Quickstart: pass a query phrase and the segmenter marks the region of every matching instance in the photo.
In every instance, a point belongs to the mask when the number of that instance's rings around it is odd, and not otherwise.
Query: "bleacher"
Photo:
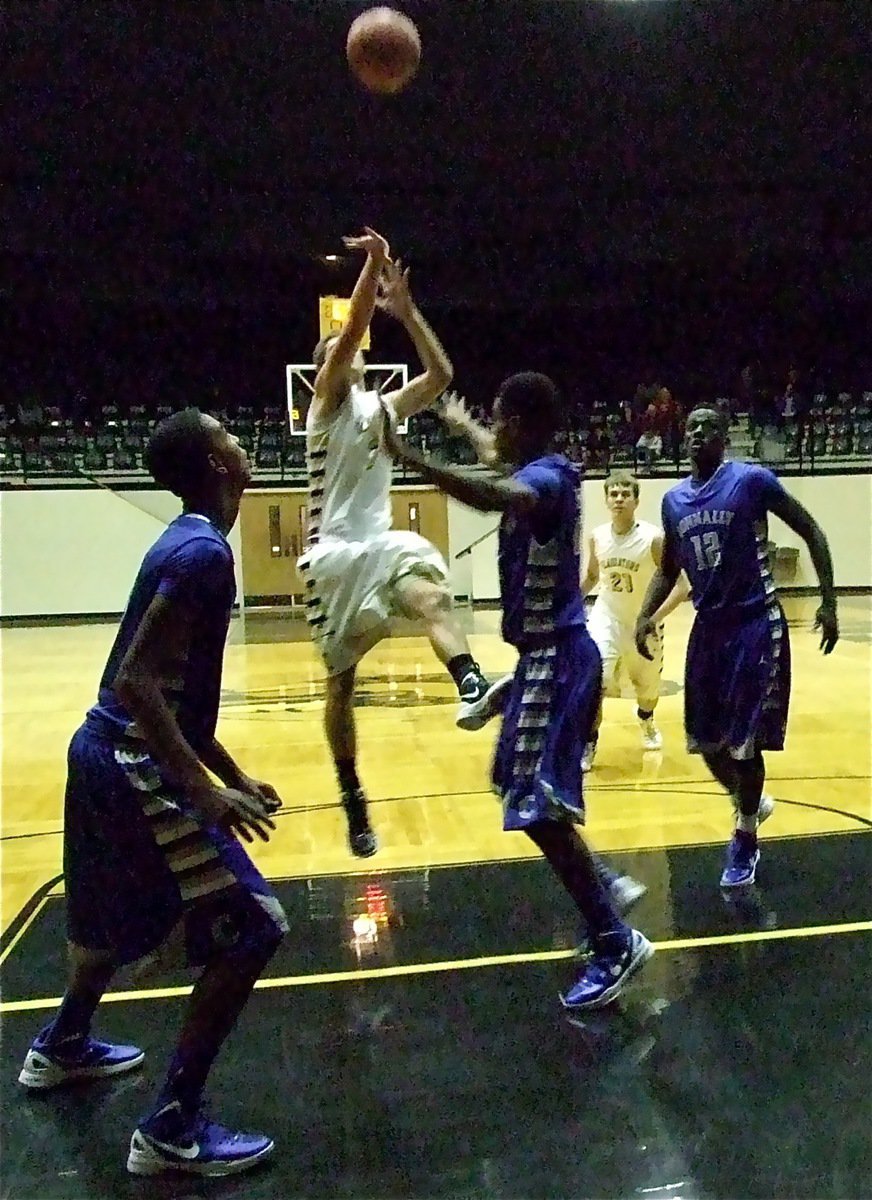
[[[872,392],[868,391],[854,395],[844,391],[828,397],[825,393],[816,393],[805,417],[765,421],[756,426],[748,414],[738,414],[731,430],[731,448],[735,456],[765,463],[774,466],[782,464],[832,469],[838,465],[853,466],[868,465],[872,456]]]
[[[31,404],[0,406],[0,476],[25,481],[88,477],[143,478],[143,454],[153,425],[174,410],[165,404],[150,410],[139,404],[124,410],[108,404],[84,417],[74,406]],[[817,393],[803,418],[770,418],[758,425],[747,412],[734,415],[731,427],[731,453],[737,458],[801,470],[833,471],[842,468],[872,468],[872,391],[853,393]],[[252,459],[255,476],[265,480],[300,481],[305,475],[305,440],[289,430],[286,408],[269,405],[260,410],[246,405],[209,411],[236,434]],[[617,466],[641,469],[638,452],[620,411],[616,412],[603,401],[597,401],[562,438],[562,450],[595,475]],[[425,412],[410,420],[408,437],[421,449],[459,464],[474,463],[474,454],[464,438],[452,435],[435,413]],[[655,463],[643,469],[648,473],[672,474],[685,464],[678,428]]]

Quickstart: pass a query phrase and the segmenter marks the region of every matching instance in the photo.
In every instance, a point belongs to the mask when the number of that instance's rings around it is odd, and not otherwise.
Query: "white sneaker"
[[[477,731],[494,717],[503,711],[514,676],[510,673],[485,686],[471,687],[467,690],[461,690],[461,701],[456,718],[456,725],[466,731]]]
[[[644,751],[657,751],[661,749],[663,743],[661,734],[655,725],[653,717],[639,721],[642,733],[642,743]]]
[[[595,758],[597,746],[597,742],[590,742],[586,744],[583,753],[581,766],[583,774],[591,771]]]
[[[775,799],[770,795],[764,792],[761,796],[758,812],[758,825],[760,825],[771,816],[775,806]],[[737,821],[740,814],[739,806],[737,797],[734,794],[731,798],[733,806],[734,817]]]

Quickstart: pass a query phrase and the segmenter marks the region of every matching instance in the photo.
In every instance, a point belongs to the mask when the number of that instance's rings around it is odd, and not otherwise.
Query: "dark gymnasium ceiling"
[[[351,81],[344,62],[344,31],[365,4],[326,0],[106,0],[11,0],[0,17],[7,58],[2,68],[4,292],[13,298],[44,287],[120,296],[239,300],[324,270],[316,256],[337,249],[339,236],[366,221],[384,229],[425,275],[441,300],[487,304],[497,295],[553,303],[596,280],[604,295],[632,288],[633,271],[645,263],[723,264],[725,270],[757,261],[805,262],[814,270],[830,265],[830,286],[851,291],[869,279],[872,4],[845,0],[410,0],[401,6],[419,24],[424,50],[421,72],[405,95],[387,100],[366,95]]]

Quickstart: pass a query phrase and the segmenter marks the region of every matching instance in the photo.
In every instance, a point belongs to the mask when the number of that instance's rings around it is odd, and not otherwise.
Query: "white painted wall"
[[[117,613],[124,610],[137,570],[146,551],[180,510],[180,501],[168,492],[138,490],[114,491],[91,489],[40,489],[0,492],[0,614],[4,616],[67,615]],[[229,537],[236,561],[238,593],[242,595],[238,523]]]
[[[179,501],[167,492],[136,490],[113,493],[103,489],[24,490],[0,492],[0,616],[99,614],[122,612],[142,557],[164,527],[179,511]],[[872,587],[872,475],[796,477],[785,481],[788,488],[818,519],[831,542],[837,586]],[[455,593],[483,601],[497,598],[496,534],[487,537],[471,554],[458,560],[457,553],[483,534],[496,529],[495,515],[481,515],[449,500],[448,515],[451,568]],[[780,546],[802,546],[794,585],[813,586],[816,578],[803,543],[789,530],[773,518],[769,535]],[[585,529],[607,519],[601,480],[584,484]],[[660,502],[670,480],[642,480],[640,515],[655,521],[659,519]],[[238,592],[243,594],[238,523],[230,537],[236,559]]]
[[[798,477],[785,480],[786,488],[813,513],[828,537],[833,557],[836,585],[843,587],[872,587],[872,476],[866,475]],[[467,557],[457,560],[457,553],[498,525],[494,515],[481,515],[449,499],[448,512],[452,578],[456,595],[470,595],[475,601],[496,599],[499,593],[496,559],[496,534],[487,538]],[[770,519],[770,538],[780,547],[800,547],[797,572],[790,586],[816,586],[816,577],[804,542],[777,518]],[[658,524],[663,494],[675,481],[666,479],[642,479],[639,515]],[[602,479],[584,482],[585,532],[608,519]]]

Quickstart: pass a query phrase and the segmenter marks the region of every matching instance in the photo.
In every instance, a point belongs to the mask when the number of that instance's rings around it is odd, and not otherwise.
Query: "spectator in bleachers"
[[[606,432],[601,424],[594,424],[589,431],[584,449],[584,461],[587,469],[607,468],[610,456],[610,441]]]
[[[637,386],[632,402],[632,410],[635,417],[639,418],[643,418],[651,404],[654,404],[660,386],[656,383],[646,385],[639,382]]]
[[[630,404],[626,402],[622,407],[619,421],[615,423],[611,431],[613,446],[615,454],[631,456],[637,440],[637,423]]]
[[[636,444],[643,466],[651,469],[664,453],[664,446],[671,457],[677,445],[676,439],[680,415],[680,411],[669,389],[665,387],[659,387],[654,399],[647,409],[642,418],[640,434]]]
[[[663,447],[662,439],[655,427],[655,409],[653,403],[644,415],[642,421],[642,431],[636,443],[636,448],[639,455],[641,468],[650,470],[661,456]]]
[[[654,427],[662,442],[662,454],[671,460],[677,461],[680,455],[680,444],[683,431],[681,409],[668,388],[660,387],[655,402]]]
[[[741,370],[737,386],[736,408],[739,413],[750,413],[754,405],[755,375],[753,366],[749,361]]]

